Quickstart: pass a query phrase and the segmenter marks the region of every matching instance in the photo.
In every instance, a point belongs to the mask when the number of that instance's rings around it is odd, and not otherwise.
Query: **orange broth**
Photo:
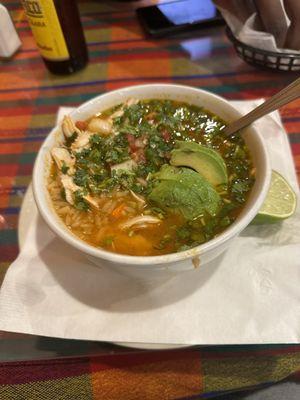
[[[227,139],[221,132],[225,124],[220,118],[203,109],[183,103],[155,99],[137,102],[130,105],[120,105],[103,113],[98,117],[107,120],[112,115],[118,115],[113,120],[114,135],[105,135],[101,132],[90,135],[89,144],[79,151],[72,150],[72,144],[77,139],[67,139],[64,147],[75,161],[72,174],[65,164],[60,169],[57,163],[53,162],[48,186],[54,209],[73,234],[93,246],[117,253],[139,256],[154,256],[186,250],[213,238],[233,223],[243,207],[254,182],[255,173],[249,152],[242,138],[237,135]],[[167,212],[148,201],[148,196],[155,184],[155,174],[161,167],[169,162],[171,152],[178,137],[181,140],[193,141],[212,148],[219,152],[225,161],[229,179],[227,188],[218,188],[221,204],[219,213],[213,217],[206,212],[191,220],[186,220],[178,208]],[[66,200],[66,190],[61,183],[64,175],[69,174],[78,189],[72,194],[73,204]],[[124,225],[137,217],[146,217],[157,218],[155,223],[142,223],[125,228]],[[113,172],[112,166],[119,165],[129,160],[134,162],[134,170]],[[77,127],[88,129],[91,119],[77,123]],[[89,203],[88,199],[93,199],[93,204]]]

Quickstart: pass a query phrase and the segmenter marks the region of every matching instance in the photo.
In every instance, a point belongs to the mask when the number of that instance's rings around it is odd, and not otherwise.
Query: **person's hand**
[[[215,4],[227,10],[233,14],[243,22],[254,12],[256,11],[261,21],[262,29],[266,32],[273,34],[276,39],[276,43],[278,47],[300,50],[300,0],[271,0],[214,0]],[[290,20],[290,25],[287,27],[285,12]]]
[[[291,22],[287,32],[286,38],[285,42],[284,47],[297,50],[300,50],[300,1],[298,0],[284,0],[285,9],[288,16]]]

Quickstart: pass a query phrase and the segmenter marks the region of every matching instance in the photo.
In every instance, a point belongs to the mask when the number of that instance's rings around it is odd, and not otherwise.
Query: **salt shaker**
[[[4,6],[0,4],[0,57],[4,58],[8,58],[12,56],[18,49],[21,45],[21,42],[17,33],[14,26],[10,16],[7,10]]]

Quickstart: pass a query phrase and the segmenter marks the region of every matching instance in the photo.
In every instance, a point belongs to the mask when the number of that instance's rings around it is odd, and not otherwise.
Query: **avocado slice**
[[[189,168],[179,168],[164,164],[161,168],[155,175],[154,186],[148,197],[150,201],[167,211],[172,210],[180,211],[184,218],[188,221],[195,219],[205,212],[213,216],[217,215],[220,210],[220,196],[212,185],[200,174]]]
[[[223,184],[227,184],[228,181],[226,165],[223,159],[218,152],[212,149],[194,142],[176,141],[176,148],[171,153],[170,164],[174,166],[183,166],[192,168],[204,177],[209,182],[214,186],[217,186]]]

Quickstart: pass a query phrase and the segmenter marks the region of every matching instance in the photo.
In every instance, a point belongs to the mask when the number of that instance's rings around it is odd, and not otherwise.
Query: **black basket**
[[[233,34],[229,27],[226,28],[226,33],[228,37],[233,44],[238,56],[242,58],[246,62],[252,65],[260,67],[279,71],[292,72],[300,71],[300,55],[293,53],[285,53],[273,52],[256,48],[243,43],[236,38]]]

